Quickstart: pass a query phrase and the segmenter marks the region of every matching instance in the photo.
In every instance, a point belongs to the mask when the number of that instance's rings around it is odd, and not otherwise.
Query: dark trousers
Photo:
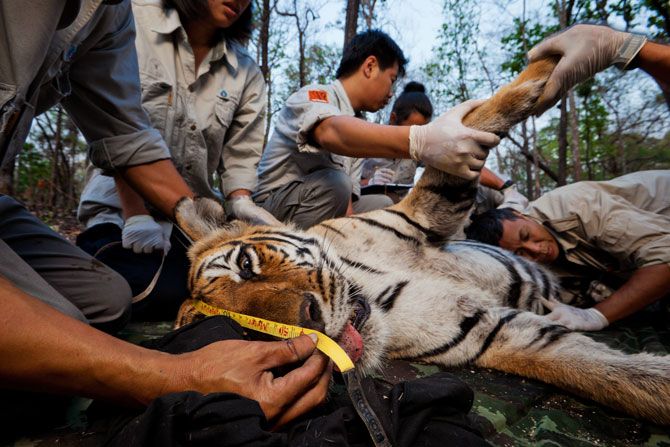
[[[130,313],[130,290],[125,280],[119,275],[78,248],[54,231],[32,214],[19,202],[10,196],[0,195],[0,274],[26,293],[44,302],[65,314],[109,332],[114,332],[127,323]]]
[[[173,320],[181,304],[188,296],[187,280],[189,267],[187,252],[188,242],[176,227],[172,230],[171,247],[164,260],[162,252],[136,254],[132,250],[123,248],[121,244],[121,229],[115,224],[108,223],[93,226],[80,234],[77,239],[77,245],[86,252],[119,273],[129,284],[132,290],[132,295],[137,296],[146,290],[163,262],[161,273],[153,289],[146,297],[132,306],[132,319],[137,320]]]

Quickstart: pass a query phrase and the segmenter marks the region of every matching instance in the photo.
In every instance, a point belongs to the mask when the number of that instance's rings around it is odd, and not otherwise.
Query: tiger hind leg
[[[656,356],[648,353],[628,354],[615,350],[580,333],[570,331],[563,326],[552,324],[544,318],[527,312],[505,310],[487,338],[488,345],[474,361],[478,366],[496,369],[544,381],[624,412],[662,424],[670,424],[670,356]]]

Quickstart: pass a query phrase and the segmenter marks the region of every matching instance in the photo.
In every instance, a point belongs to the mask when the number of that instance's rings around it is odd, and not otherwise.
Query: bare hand
[[[315,344],[310,336],[304,335],[295,339],[273,342],[257,342],[238,340],[229,340],[213,343],[194,352],[179,355],[178,360],[181,365],[181,371],[187,382],[187,388],[204,394],[216,392],[231,392],[258,401],[268,421],[273,421],[277,427],[308,411],[323,402],[326,396],[331,375],[332,367],[327,358],[315,349]],[[283,376],[276,377],[270,370],[280,366],[303,363]]]

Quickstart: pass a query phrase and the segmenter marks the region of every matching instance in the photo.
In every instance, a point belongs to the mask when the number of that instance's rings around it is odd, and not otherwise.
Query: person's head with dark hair
[[[552,263],[559,257],[561,250],[556,239],[546,227],[525,215],[510,208],[489,210],[475,217],[469,226],[464,229],[467,238],[503,248],[534,261],[542,263]]]
[[[402,51],[393,39],[380,30],[371,30],[356,34],[345,47],[336,76],[345,86],[355,111],[377,111],[384,107],[391,98],[393,91],[392,87],[398,77],[404,75],[407,60]]]
[[[389,123],[395,125],[422,125],[427,123],[432,119],[433,111],[432,103],[426,94],[424,85],[415,81],[411,81],[405,85],[403,91],[394,102],[390,116]]]
[[[251,0],[236,0],[223,2],[212,0],[163,0],[163,6],[167,9],[174,9],[178,12],[180,19],[190,39],[189,29],[193,27],[201,29],[210,28],[213,32],[210,46],[212,47],[225,38],[245,44],[251,36],[252,30],[252,18],[253,14]]]

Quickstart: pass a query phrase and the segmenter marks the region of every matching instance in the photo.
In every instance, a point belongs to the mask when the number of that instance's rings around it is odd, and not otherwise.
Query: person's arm
[[[144,199],[133,189],[131,188],[123,178],[116,176],[115,181],[116,189],[121,203],[124,222],[122,233],[122,246],[127,249],[131,249],[136,253],[150,253],[156,250],[162,250],[165,254],[170,250],[171,246],[170,238],[172,227],[166,222],[158,223],[150,214],[145,205]]]
[[[670,90],[670,46],[647,41],[633,61],[638,67],[653,77],[664,91]]]
[[[168,393],[192,390],[205,394],[215,392],[232,392],[258,401],[268,420],[276,419],[279,425],[307,411],[324,400],[330,377],[330,370],[327,359],[315,351],[315,344],[307,335],[292,340],[293,349],[285,342],[253,342],[238,340],[221,341],[189,353],[173,355],[143,348],[113,337],[65,315],[14,287],[9,281],[0,276],[0,292],[3,297],[3,310],[0,323],[0,378],[4,387],[21,388],[38,391],[86,396],[128,405],[145,405],[155,398]],[[303,365],[280,377],[275,377],[270,370],[278,366],[292,364],[304,360]]]
[[[153,205],[167,217],[173,219],[174,208],[179,200],[184,197],[194,198],[194,194],[185,182],[174,166],[171,160],[167,159],[158,161],[120,169],[118,173],[132,189]]]
[[[336,154],[357,158],[410,158],[409,151],[409,126],[402,126],[386,125],[367,122],[356,117],[340,115],[326,118],[313,128],[313,139],[318,146]]]
[[[488,168],[485,167],[481,170],[480,183],[482,185],[498,191],[501,190],[505,183],[505,180],[504,180]]]
[[[552,311],[546,317],[572,330],[591,331],[601,330],[613,322],[629,316],[670,293],[670,266],[666,264],[658,264],[641,268],[635,271],[628,281],[603,301],[588,309],[579,308],[569,305],[543,299],[544,305]]]
[[[92,163],[107,172],[122,176],[131,187],[168,217],[172,217],[173,209],[179,199],[193,194],[170,160],[170,154],[159,132],[151,127],[148,117],[142,107],[138,64],[134,40],[135,36],[134,23],[130,3],[124,2],[106,8],[96,27],[91,34],[77,49],[69,73],[72,92],[62,103],[89,143],[89,153]]]
[[[670,254],[667,249],[670,245],[670,228],[666,217],[633,206],[618,197],[585,185],[553,198],[562,201],[561,208],[568,209],[580,216],[580,229],[584,232],[582,236],[601,250],[619,261],[623,267],[634,273],[622,286],[603,301],[589,309],[580,309],[562,304],[554,304],[547,306],[553,311],[548,317],[572,329],[579,330],[599,330],[611,323],[632,314],[670,292]]]
[[[667,264],[655,264],[657,265],[646,266],[636,270],[628,280],[608,298],[594,306],[607,320],[611,323],[631,315],[670,293],[670,266]]]
[[[622,68],[627,68],[645,44],[646,39],[642,36],[615,30],[607,26],[599,25],[576,24],[544,40],[529,51],[528,58],[531,63],[544,58],[557,55],[562,56],[547,82],[535,110],[538,116],[554,104],[572,87],[590,78],[599,72],[612,65]]]
[[[122,207],[122,213],[124,220],[137,215],[148,215],[149,213],[145,205],[144,199],[132,188],[128,184],[122,177],[118,176],[114,178],[117,191]]]
[[[480,179],[480,184],[501,193],[502,200],[498,203],[496,203],[496,207],[512,208],[518,211],[522,210],[527,207],[529,202],[527,198],[517,190],[516,186],[513,181],[510,180],[506,181],[487,168],[482,168]]]
[[[332,116],[323,120],[312,129],[312,136],[317,146],[337,154],[359,158],[411,158],[448,173],[470,179],[477,178],[484,165],[488,152],[481,147],[491,148],[499,143],[499,137],[493,134],[465,127],[461,120],[472,110],[482,104],[483,100],[472,100],[465,102],[445,113],[430,123],[422,126],[397,126],[369,123],[350,116]]]

